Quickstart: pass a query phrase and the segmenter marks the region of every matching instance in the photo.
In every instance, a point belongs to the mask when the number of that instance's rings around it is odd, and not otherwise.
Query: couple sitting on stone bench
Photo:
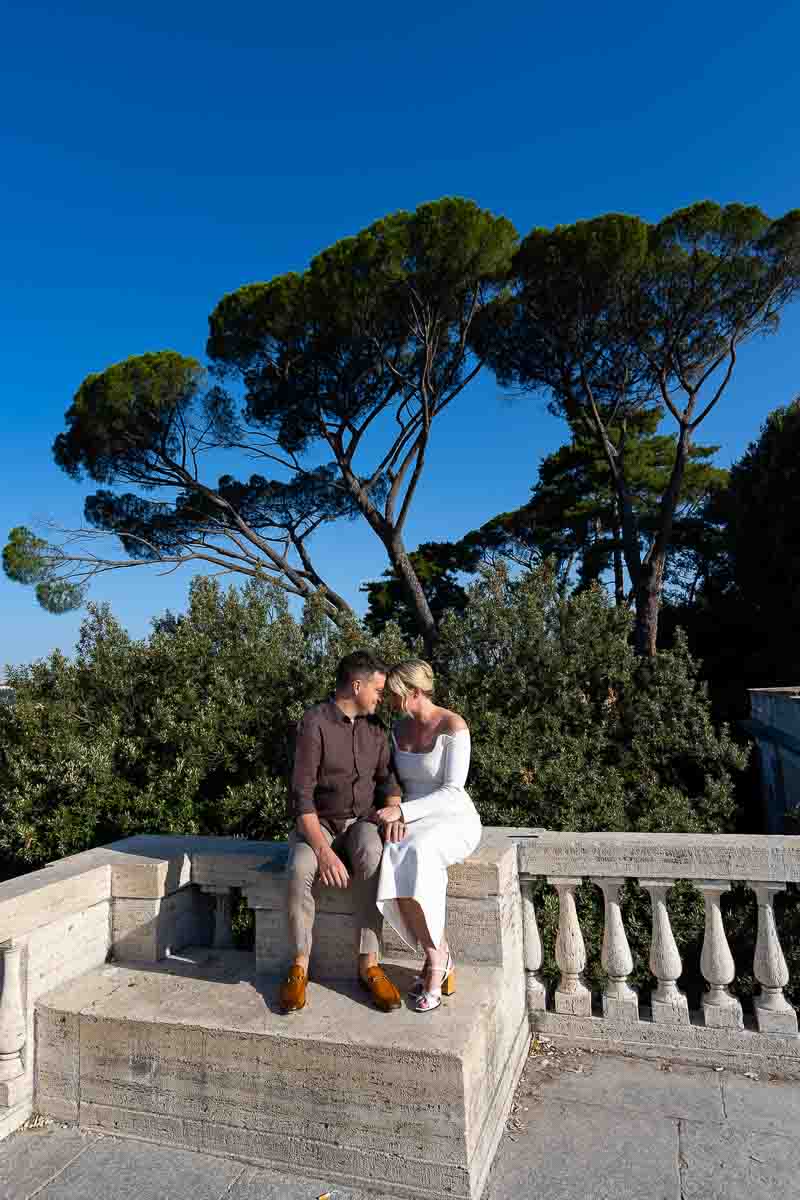
[[[357,650],[339,663],[334,697],[308,710],[299,724],[290,797],[297,826],[290,839],[288,870],[288,914],[293,963],[280,989],[279,1003],[286,1013],[304,1008],[315,910],[313,886],[318,877],[325,885],[346,888],[352,880],[360,983],[370,992],[377,1008],[388,1012],[401,1006],[400,994],[377,963],[384,918],[413,951],[421,945],[426,958],[411,992],[417,1012],[432,1012],[454,988],[453,962],[444,934],[448,866],[469,856],[480,842],[481,826],[477,812],[464,788],[470,759],[470,734],[462,717],[433,703],[433,673],[428,663],[410,659],[389,670],[369,652]],[[386,688],[393,710],[403,715],[391,733],[391,746],[375,713]]]

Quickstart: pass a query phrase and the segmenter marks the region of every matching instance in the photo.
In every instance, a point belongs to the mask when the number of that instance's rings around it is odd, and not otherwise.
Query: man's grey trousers
[[[383,919],[376,905],[378,876],[383,850],[383,842],[378,827],[370,821],[355,818],[348,821],[344,830],[335,836],[322,825],[322,832],[337,855],[341,858],[351,875],[356,943],[359,954],[379,954]],[[290,950],[293,957],[310,955],[315,914],[315,902],[312,889],[318,874],[318,858],[301,833],[295,831],[289,839],[288,882],[288,906]]]

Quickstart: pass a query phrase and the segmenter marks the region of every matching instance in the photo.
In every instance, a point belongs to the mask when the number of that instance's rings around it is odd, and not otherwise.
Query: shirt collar
[[[327,702],[330,714],[337,723],[350,725],[355,724],[359,719],[363,719],[363,715],[359,715],[352,719],[345,714],[339,707],[335,701],[335,699],[332,695]]]

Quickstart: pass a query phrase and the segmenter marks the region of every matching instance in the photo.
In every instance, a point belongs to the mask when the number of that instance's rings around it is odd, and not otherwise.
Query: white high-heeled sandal
[[[408,996],[415,998],[419,996],[424,990],[424,972],[415,977],[408,990]]]
[[[427,954],[419,974],[415,976],[408,990],[407,995],[412,998],[419,997],[425,989],[424,985],[426,972],[428,968]]]
[[[408,996],[412,998],[418,998],[425,990],[425,979],[426,973],[429,967],[427,956],[419,974],[415,976],[408,990]]]
[[[428,968],[433,972],[442,974],[440,986],[421,990],[415,1005],[415,1012],[428,1012],[433,1011],[441,1005],[443,995],[450,996],[455,992],[455,985],[454,964],[448,947],[447,959],[443,968]]]

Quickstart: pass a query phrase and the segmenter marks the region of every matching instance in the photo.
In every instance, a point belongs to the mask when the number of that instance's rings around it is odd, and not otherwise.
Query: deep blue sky
[[[3,34],[0,140],[0,350],[3,414],[0,539],[12,525],[50,516],[77,525],[85,491],[53,467],[49,448],[83,376],[131,354],[167,347],[202,356],[208,314],[221,295],[248,281],[303,268],[313,253],[391,211],[452,193],[512,218],[520,232],[616,209],[653,219],[699,198],[755,202],[773,216],[800,204],[800,113],[797,63],[800,11],[792,2],[547,5],[521,0],[399,7],[372,3],[281,5],[142,0],[117,16],[107,2],[49,5],[27,0],[0,4]],[[455,536],[526,498],[540,459],[563,439],[563,429],[537,399],[508,405],[486,377],[441,422],[408,531],[409,542]],[[745,350],[733,389],[703,431],[702,440],[721,443],[720,463],[739,457],[769,410],[800,392],[800,313],[794,310],[777,336]],[[80,616],[54,617],[39,610],[30,592],[0,576],[0,662],[21,662],[74,644]],[[130,571],[93,587],[134,634],[143,634],[153,613],[184,605],[189,575],[160,579]],[[383,551],[368,530],[349,525],[320,537],[314,551],[331,582],[355,600],[357,584],[384,569]]]

